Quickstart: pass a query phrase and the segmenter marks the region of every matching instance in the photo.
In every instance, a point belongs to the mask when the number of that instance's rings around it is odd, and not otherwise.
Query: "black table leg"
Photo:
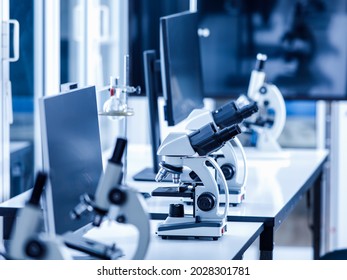
[[[322,235],[321,237],[322,219],[322,173],[321,173],[316,180],[314,184],[313,193],[313,244],[314,256],[313,256],[315,260],[320,258],[321,246],[321,241]]]
[[[274,229],[273,225],[267,225],[266,222],[264,226],[264,230],[262,233],[261,232],[259,245],[260,255],[259,259],[262,260],[271,260],[273,259],[274,239]]]

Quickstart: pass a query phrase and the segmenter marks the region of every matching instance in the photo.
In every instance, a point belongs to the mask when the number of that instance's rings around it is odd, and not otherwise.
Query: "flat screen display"
[[[143,52],[147,50],[155,50],[159,55],[159,35],[160,17],[166,16],[172,14],[189,10],[189,0],[131,0],[129,3],[129,40],[130,72],[130,84],[132,85],[141,87],[141,94],[147,94],[145,85],[144,76]]]
[[[49,231],[60,234],[80,228],[90,222],[91,218],[86,215],[77,220],[71,220],[70,213],[80,201],[80,196],[85,193],[94,194],[102,171],[102,158],[99,129],[95,87],[93,86],[62,93],[57,95],[45,97],[40,99],[40,110],[43,150],[44,167],[49,172],[49,182],[46,194],[46,214]]]
[[[160,18],[160,50],[161,72],[163,92],[164,98],[166,102],[165,111],[166,120],[170,126],[177,124],[186,118],[194,109],[203,107],[203,89],[198,31],[198,17],[197,13],[184,12]]]
[[[347,55],[347,2],[342,0],[254,0],[233,1],[223,0],[198,0],[199,21],[200,37],[204,87],[205,95],[211,97],[235,97],[247,91],[250,74],[255,65],[256,53],[263,53],[267,55],[268,59],[265,66],[267,81],[278,86],[285,99],[330,100],[346,99]]]

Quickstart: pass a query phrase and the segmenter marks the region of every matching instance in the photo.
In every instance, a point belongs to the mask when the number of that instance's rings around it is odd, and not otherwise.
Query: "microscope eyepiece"
[[[117,164],[121,164],[121,162],[123,155],[127,142],[127,140],[123,138],[117,138],[117,140],[115,148],[112,156],[109,161],[114,163]]]
[[[245,96],[244,98],[239,98],[238,100],[229,102],[213,112],[212,114],[214,121],[218,127],[222,129],[234,125],[239,124],[245,119],[249,117],[253,114],[258,111],[258,107],[256,103]]]
[[[204,156],[209,154],[217,150],[223,146],[225,142],[230,140],[242,131],[238,125],[234,125],[223,129],[217,132],[213,124],[209,123],[198,130],[189,135],[190,142],[193,148],[200,156]]]
[[[252,102],[245,106],[240,109],[240,113],[242,117],[243,120],[246,119],[255,113],[259,110],[256,102],[252,101]]]
[[[257,57],[257,60],[255,68],[256,71],[263,71],[265,64],[265,63],[267,59],[267,55],[259,53],[258,52],[256,59]]]
[[[235,126],[228,127],[223,129],[219,131],[215,134],[215,138],[219,139],[220,142],[221,140],[223,144],[228,141],[235,137],[237,135],[241,133],[241,130],[239,126],[237,125],[233,125]]]
[[[212,114],[214,121],[218,127],[223,128],[234,124],[237,123],[238,119],[237,113],[238,109],[234,101],[231,101],[214,111]]]
[[[41,196],[47,179],[47,174],[44,172],[38,172],[32,192],[30,199],[28,202],[29,204],[34,205],[39,205],[40,199]]]

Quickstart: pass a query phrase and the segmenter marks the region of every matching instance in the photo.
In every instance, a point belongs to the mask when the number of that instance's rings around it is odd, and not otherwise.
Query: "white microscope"
[[[71,213],[72,218],[76,219],[86,211],[93,212],[95,215],[93,225],[99,227],[106,216],[112,220],[115,213],[115,219],[118,223],[131,224],[135,226],[139,232],[139,237],[137,249],[132,259],[140,260],[144,258],[146,254],[150,240],[150,228],[149,217],[143,197],[139,192],[132,188],[121,184],[123,173],[122,171],[123,167],[121,161],[126,146],[127,140],[123,138],[118,138],[116,144],[112,157],[109,160],[106,168],[99,181],[95,196],[90,196],[87,194],[82,195],[81,202]]]
[[[210,155],[214,157],[221,169],[228,186],[229,194],[229,203],[234,206],[241,203],[245,198],[248,169],[246,155],[242,144],[238,138],[234,137],[223,145],[220,150]],[[257,103],[243,95],[241,95],[237,100],[228,102],[218,109],[212,112],[205,109],[196,109],[188,116],[187,121],[186,129],[193,131],[209,123],[213,123],[216,129],[222,129],[232,125],[241,124],[244,120],[248,118],[258,111]],[[221,203],[225,202],[223,200],[224,196],[221,196]],[[236,148],[240,151],[239,156],[237,153]],[[222,179],[219,176],[217,183]]]
[[[72,259],[70,254],[61,238],[57,236],[53,237],[41,231],[43,225],[42,210],[40,206],[40,198],[44,188],[47,177],[46,173],[39,172],[36,179],[30,199],[27,203],[24,208],[20,210],[16,223],[12,229],[8,252],[4,254],[7,259],[26,260],[51,260]]]
[[[281,148],[277,140],[282,132],[286,121],[286,109],[283,97],[279,89],[275,85],[266,83],[265,81],[266,73],[263,71],[267,56],[263,54],[257,54],[257,61],[255,69],[252,71],[247,94],[250,99],[254,100],[257,104],[259,109],[258,113],[250,117],[247,121],[248,127],[257,133],[257,141],[256,145],[259,150],[264,151],[280,151]]]
[[[193,202],[193,215],[184,214],[184,204],[171,204],[168,217],[164,222],[158,225],[157,234],[163,238],[187,238],[191,237],[198,238],[211,238],[215,240],[222,236],[227,231],[226,220],[229,204],[229,193],[227,183],[220,167],[216,161],[210,154],[218,150],[234,137],[241,132],[238,125],[229,126],[217,131],[214,123],[210,123],[188,134],[183,132],[170,133],[165,139],[158,150],[158,155],[162,155],[164,160],[160,163],[161,167],[156,177],[156,181],[161,182],[167,175],[172,174],[173,183],[178,184],[178,187],[162,187],[158,188],[152,192],[152,196],[162,196],[190,198]],[[219,188],[224,191],[225,202],[224,209],[220,209],[220,193]],[[218,186],[217,178],[220,178]]]

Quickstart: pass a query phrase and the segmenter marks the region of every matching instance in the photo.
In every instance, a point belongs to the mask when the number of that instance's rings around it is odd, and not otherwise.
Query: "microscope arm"
[[[243,164],[243,179],[241,185],[241,187],[245,187],[247,183],[248,175],[248,164],[246,154],[243,146],[239,139],[236,136],[233,140],[235,143],[239,148],[239,150],[241,153]]]
[[[247,160],[244,149],[243,145],[237,137],[235,137],[225,144],[221,149],[221,151],[224,155],[224,157],[220,159],[218,157],[217,162],[220,166],[221,166],[223,171],[223,165],[226,164],[232,164],[235,169],[235,177],[232,178],[235,187],[243,187],[246,185],[248,176],[248,171]],[[239,159],[240,157],[236,154],[236,150],[233,147],[232,143],[236,143],[235,144],[239,149],[241,155],[242,165],[243,172],[240,172],[240,163]]]
[[[284,100],[282,95],[280,91],[277,87],[277,86],[270,84],[266,84],[267,90],[269,94],[268,97],[270,100],[270,105],[275,111],[275,116],[274,123],[270,129],[272,137],[275,139],[279,139],[278,138],[281,134],[285,125],[286,119],[286,108]]]
[[[196,201],[198,201],[198,197],[203,193],[208,192],[212,193],[216,199],[216,207],[212,210],[203,214],[205,218],[206,217],[214,218],[215,217],[224,218],[227,216],[229,201],[229,193],[226,181],[223,175],[222,171],[219,166],[215,160],[209,157],[188,157],[183,159],[183,164],[187,167],[194,171],[203,183],[205,188],[199,188],[197,187],[195,191]],[[218,213],[219,200],[219,195],[218,186],[214,177],[207,167],[207,163],[211,165],[215,169],[217,173],[221,178],[221,186],[224,191],[225,199],[224,213]],[[199,211],[200,213],[199,207],[195,207],[195,216],[200,216]]]

